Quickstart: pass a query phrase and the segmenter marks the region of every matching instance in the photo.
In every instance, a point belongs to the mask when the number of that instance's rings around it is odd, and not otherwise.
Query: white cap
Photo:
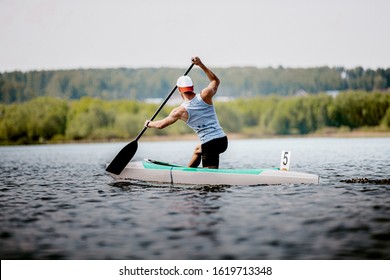
[[[188,76],[182,76],[178,78],[177,82],[177,86],[180,87],[189,87],[193,86],[193,83],[190,77]]]

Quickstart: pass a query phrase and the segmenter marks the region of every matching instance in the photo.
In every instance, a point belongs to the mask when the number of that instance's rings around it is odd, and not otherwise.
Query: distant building
[[[227,102],[231,101],[235,99],[234,97],[226,96],[217,96],[219,95],[215,96],[214,100],[217,102]]]
[[[296,91],[295,91],[293,95],[296,96],[307,96],[308,94],[304,89],[300,89]]]
[[[159,104],[163,102],[163,99],[161,98],[148,98],[144,100],[145,103],[152,104]]]
[[[337,90],[328,90],[330,91],[326,91],[326,94],[333,97],[334,99],[339,93],[339,91]]]

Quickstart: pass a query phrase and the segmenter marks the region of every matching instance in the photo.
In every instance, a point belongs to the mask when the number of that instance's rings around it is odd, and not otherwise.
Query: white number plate
[[[282,151],[280,165],[280,170],[284,170],[288,171],[290,167],[291,153],[290,151]]]

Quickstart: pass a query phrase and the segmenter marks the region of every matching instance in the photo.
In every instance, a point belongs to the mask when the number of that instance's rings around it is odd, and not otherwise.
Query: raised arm
[[[203,100],[207,103],[211,105],[213,96],[217,93],[218,87],[220,83],[220,81],[218,77],[208,68],[203,64],[199,57],[193,57],[192,59],[193,63],[201,68],[207,76],[210,81],[209,85],[204,89],[201,92],[201,96]]]

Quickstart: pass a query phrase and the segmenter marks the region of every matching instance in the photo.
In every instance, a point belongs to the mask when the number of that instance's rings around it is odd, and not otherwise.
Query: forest
[[[165,98],[173,87],[176,80],[183,73],[185,69],[169,68],[119,68],[115,69],[87,69],[17,72],[10,72],[0,73],[0,103],[7,104],[18,103],[28,101],[38,97],[45,96],[56,97],[68,100],[77,100],[84,97],[99,98],[105,100],[136,100],[141,101],[151,98]],[[218,94],[221,96],[247,98],[270,95],[291,96],[299,92],[305,92],[311,94],[317,94],[321,92],[357,90],[368,91],[382,91],[390,88],[390,69],[364,69],[360,67],[348,69],[342,67],[292,68],[277,67],[279,68],[232,67],[212,69],[220,77],[221,83]],[[208,84],[207,78],[199,68],[194,68],[189,74],[195,82],[195,92],[200,90]]]
[[[291,96],[271,95],[239,98],[226,102],[216,102],[216,108],[221,125],[227,133],[238,133],[251,137],[260,137],[270,135],[304,135],[329,130],[340,130],[349,131],[359,128],[374,129],[380,131],[390,131],[390,94],[383,91],[345,91],[335,95],[323,93],[301,96]],[[54,142],[81,140],[114,140],[118,139],[127,140],[134,138],[143,127],[145,120],[150,118],[156,110],[158,105],[135,100],[106,100],[94,97],[83,97],[77,100],[48,96],[42,96],[23,102],[15,102],[10,104],[0,103],[0,144],[20,144]],[[173,125],[163,130],[148,129],[145,135],[163,135],[176,136],[184,134],[193,133],[183,122],[179,121]],[[157,117],[159,119],[169,114],[173,107],[166,105]]]

